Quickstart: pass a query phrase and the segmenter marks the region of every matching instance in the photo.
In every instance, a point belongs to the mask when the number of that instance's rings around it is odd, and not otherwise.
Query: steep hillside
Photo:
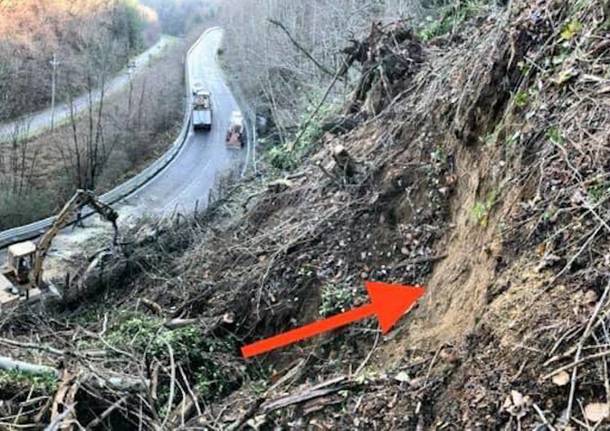
[[[360,65],[364,73],[342,112],[290,149],[281,146],[271,151],[263,175],[224,189],[206,213],[186,222],[181,218],[160,224],[145,224],[125,238],[123,248],[86,284],[99,286],[98,294],[85,296],[72,287],[73,304],[44,312],[44,319],[24,309],[2,320],[0,343],[9,356],[62,369],[62,380],[7,373],[0,381],[1,412],[29,423],[70,419],[121,429],[145,428],[220,429],[603,429],[608,426],[608,318],[610,307],[608,271],[609,205],[610,5],[605,1],[517,1],[472,12],[467,2],[449,12],[426,33],[416,33],[404,23],[372,25],[369,37],[354,44],[349,61]],[[385,337],[373,319],[252,360],[241,359],[239,349],[242,345],[367,302],[364,280],[419,284],[427,288],[423,300]],[[120,377],[137,395],[108,384],[109,377]],[[129,379],[136,377],[147,386],[142,390]],[[52,412],[47,406],[53,397],[58,407]],[[299,166],[282,172],[272,166]],[[34,413],[17,413],[27,405]]]

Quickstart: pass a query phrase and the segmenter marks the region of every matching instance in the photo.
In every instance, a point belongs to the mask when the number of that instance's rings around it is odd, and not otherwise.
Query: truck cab
[[[193,101],[192,118],[193,126],[195,130],[201,129],[206,130],[210,130],[212,126],[212,117],[211,96],[209,92],[204,90],[199,90],[194,94]]]

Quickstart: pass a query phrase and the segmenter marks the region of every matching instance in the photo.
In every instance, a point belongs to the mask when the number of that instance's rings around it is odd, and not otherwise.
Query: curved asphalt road
[[[225,135],[228,128],[232,111],[239,110],[236,100],[225,83],[222,71],[217,61],[217,54],[222,41],[223,32],[219,27],[207,32],[194,47],[189,60],[190,83],[201,82],[211,92],[213,115],[213,122],[211,131],[190,131],[183,148],[174,161],[162,172],[142,188],[127,198],[119,209],[120,212],[127,212],[131,217],[145,214],[163,216],[177,211],[183,213],[191,213],[198,201],[200,209],[207,205],[209,194],[220,174],[225,173],[232,167],[238,167],[245,159],[245,150],[233,150],[225,147]]]
[[[4,142],[10,140],[16,132],[20,135],[27,133],[29,137],[33,137],[51,128],[51,108],[47,108],[39,112],[33,113],[24,117],[0,124],[0,142]],[[135,66],[134,74],[136,75],[147,65],[152,64],[153,58],[161,54],[165,48],[170,46],[173,38],[166,36],[161,36],[158,42],[147,50],[136,57],[132,60]],[[105,84],[105,97],[107,98],[123,90],[129,83],[129,74],[127,68]],[[55,127],[66,121],[70,118],[70,103],[59,103],[55,109],[54,119]],[[73,100],[74,110],[77,115],[89,108],[89,94],[84,94]],[[91,99],[94,104],[100,103],[101,95],[101,90],[94,90],[91,95]]]
[[[191,129],[182,148],[173,161],[160,173],[140,189],[113,206],[119,213],[119,228],[126,228],[141,216],[165,217],[177,212],[188,214],[192,212],[197,204],[200,210],[207,206],[209,193],[214,187],[219,176],[247,163],[247,149],[232,150],[225,147],[225,135],[228,128],[232,111],[239,109],[235,99],[225,82],[222,71],[217,61],[217,53],[222,41],[223,33],[222,29],[216,28],[205,33],[192,49],[188,64],[191,83],[200,81],[211,91],[213,114],[213,123],[210,131],[196,133]],[[72,257],[81,254],[87,254],[86,248],[97,249],[95,242],[108,246],[107,237],[111,237],[111,227],[106,223],[95,216],[84,221],[86,228],[65,229],[55,238],[52,249],[45,263],[45,278],[63,277],[73,261]],[[5,257],[4,250],[0,250],[0,266],[4,265]]]

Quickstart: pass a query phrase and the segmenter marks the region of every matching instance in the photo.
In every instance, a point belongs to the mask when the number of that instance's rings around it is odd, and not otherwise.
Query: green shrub
[[[293,149],[291,152],[285,145],[279,145],[275,146],[268,150],[267,155],[268,160],[271,165],[275,168],[279,170],[291,170],[295,169],[298,165],[299,161],[298,156]]]
[[[603,200],[607,196],[610,191],[610,184],[606,182],[598,180],[590,185],[587,189],[587,193],[590,201],[594,204],[599,202]]]
[[[436,37],[444,35],[452,31],[455,27],[472,18],[488,10],[491,2],[488,0],[458,0],[455,5],[450,5],[441,9],[439,18],[435,19],[428,17],[425,24],[421,25],[418,31],[418,35],[422,40],[427,41]]]
[[[9,370],[9,371],[0,370],[0,393],[4,389],[19,387],[30,388],[36,393],[51,394],[57,390],[57,379],[55,375],[51,373],[39,375],[28,374],[22,371]]]
[[[223,393],[234,386],[239,378],[223,365],[222,360],[223,355],[232,354],[237,349],[234,340],[219,339],[204,335],[198,327],[193,325],[171,330],[165,327],[161,319],[140,313],[125,313],[118,323],[112,327],[106,337],[106,341],[117,348],[127,350],[131,349],[141,354],[146,353],[165,363],[170,363],[168,344],[173,352],[174,361],[184,364],[195,376],[196,385],[204,397],[209,397]]]
[[[562,145],[564,141],[564,138],[562,133],[561,130],[555,127],[552,127],[547,130],[546,135],[547,139],[548,139],[553,143],[557,145]]]
[[[314,92],[309,94],[304,95],[299,102],[299,107],[296,109],[301,112],[299,120],[299,126],[293,138],[292,145],[279,145],[273,146],[267,150],[266,154],[268,162],[275,168],[279,170],[291,170],[296,169],[313,148],[315,144],[323,135],[323,130],[321,126],[325,119],[333,116],[339,110],[339,104],[333,101],[327,101],[320,107],[311,121],[310,119],[319,102],[311,102],[322,100],[322,95]]]
[[[498,190],[493,190],[488,193],[484,201],[476,201],[472,209],[472,215],[474,219],[480,226],[485,227],[488,225],[489,219],[489,215],[498,200]]]
[[[563,40],[568,41],[572,40],[582,29],[582,23],[579,21],[574,19],[565,25],[562,30],[560,35]]]
[[[319,307],[319,313],[323,316],[328,316],[343,312],[353,307],[355,298],[358,294],[356,287],[350,287],[340,284],[334,284],[330,283],[323,286],[321,293],[321,303]]]
[[[523,108],[527,106],[529,102],[529,95],[527,91],[518,91],[515,96],[515,105],[520,108]]]

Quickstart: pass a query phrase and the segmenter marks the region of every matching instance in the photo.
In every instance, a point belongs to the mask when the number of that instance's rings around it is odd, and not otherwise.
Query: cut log
[[[353,382],[350,382],[345,376],[340,376],[310,387],[290,395],[266,402],[261,405],[261,410],[266,414],[279,409],[287,407],[291,405],[298,404],[313,399],[323,397],[336,392],[349,389],[353,386]]]
[[[176,318],[168,321],[164,323],[164,326],[168,329],[173,330],[181,328],[186,326],[190,326],[195,324],[199,322],[199,320],[197,319],[184,319]]]
[[[51,411],[51,422],[56,424],[58,430],[69,430],[73,429],[71,424],[74,417],[74,402],[79,384],[77,380],[78,374],[64,369],[62,371],[59,386],[54,398]]]
[[[26,362],[23,362],[18,360],[14,360],[8,357],[0,356],[0,369],[4,370],[17,371],[33,375],[52,375],[56,378],[59,378],[59,371],[54,368],[42,365],[31,364]]]
[[[147,379],[141,379],[125,376],[114,376],[110,377],[100,376],[90,373],[83,373],[79,380],[83,384],[87,384],[99,389],[111,389],[126,392],[142,392],[148,387],[149,383]],[[7,357],[0,356],[0,370],[19,371],[27,374],[36,375],[50,375],[59,380],[60,371],[52,367],[24,362]]]
[[[162,316],[165,314],[165,313],[162,307],[157,303],[149,299],[145,298],[141,298],[140,301],[143,305],[147,307],[150,311],[157,315]]]

